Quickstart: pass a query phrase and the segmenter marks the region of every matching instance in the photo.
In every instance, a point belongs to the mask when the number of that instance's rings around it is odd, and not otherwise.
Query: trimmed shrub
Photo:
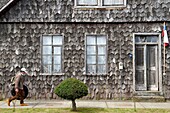
[[[76,109],[76,105],[75,100],[87,95],[88,93],[88,87],[82,82],[74,78],[69,78],[63,81],[56,87],[54,92],[60,97],[64,99],[71,100],[72,102],[72,106],[74,112]]]

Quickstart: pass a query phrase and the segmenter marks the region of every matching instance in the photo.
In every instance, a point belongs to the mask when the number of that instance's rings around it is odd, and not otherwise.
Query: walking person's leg
[[[20,95],[21,93],[20,98],[20,105],[23,106],[28,106],[28,105],[24,103],[24,100],[25,94],[24,90],[20,90]]]
[[[15,96],[10,97],[7,101],[8,106],[10,106],[10,102],[13,100],[18,99],[20,94],[18,93],[20,92],[16,92]]]

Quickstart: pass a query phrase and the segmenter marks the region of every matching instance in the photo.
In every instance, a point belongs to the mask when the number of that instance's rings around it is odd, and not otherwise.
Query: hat
[[[21,71],[26,73],[28,76],[28,71],[27,73],[26,68],[21,68]]]

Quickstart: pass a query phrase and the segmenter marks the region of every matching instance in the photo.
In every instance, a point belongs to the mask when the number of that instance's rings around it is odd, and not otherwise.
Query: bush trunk
[[[72,111],[76,111],[76,104],[75,100],[72,100]]]

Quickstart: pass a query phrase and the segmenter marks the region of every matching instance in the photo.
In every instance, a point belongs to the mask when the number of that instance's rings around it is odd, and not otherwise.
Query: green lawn
[[[119,109],[121,108],[114,109],[98,108],[77,108],[77,111],[75,112],[71,111],[69,108],[47,108],[49,109],[43,108],[27,108],[17,109],[19,108],[15,109],[11,108],[12,109],[7,108],[3,108],[2,110],[0,107],[0,113],[170,113],[170,109],[139,109],[139,107],[136,111],[133,109]]]

